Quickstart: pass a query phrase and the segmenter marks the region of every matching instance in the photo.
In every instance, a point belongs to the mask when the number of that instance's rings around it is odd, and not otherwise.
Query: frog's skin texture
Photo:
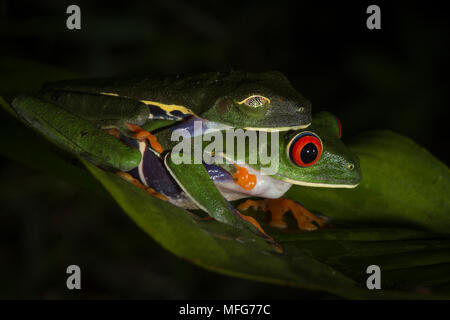
[[[88,79],[70,80],[47,84],[43,89],[42,96],[49,101],[59,105],[67,110],[91,121],[95,121],[103,127],[122,127],[121,121],[126,121],[143,127],[148,120],[173,120],[178,121],[193,115],[218,123],[226,127],[230,127],[269,131],[278,131],[303,128],[311,124],[311,103],[295,90],[285,76],[278,72],[252,73],[234,71],[227,73],[209,73],[187,76],[173,76],[161,78],[117,79]]]
[[[279,155],[280,155],[278,172],[272,177],[289,183],[314,187],[345,188],[352,188],[357,186],[361,179],[361,175],[358,157],[355,155],[345,146],[340,138],[340,125],[338,121],[334,116],[327,112],[322,112],[315,115],[312,125],[306,129],[298,131],[293,131],[280,133],[279,144]],[[313,165],[306,167],[298,167],[291,161],[287,151],[290,141],[300,133],[315,133],[320,139],[323,146],[323,151],[321,157]],[[262,165],[258,164],[247,165],[253,170],[260,171]],[[249,163],[248,159],[249,155],[245,154],[246,159],[235,159],[240,163]],[[268,137],[268,145],[272,139]]]
[[[233,161],[248,170],[250,174],[256,176],[256,185],[248,190],[235,183],[234,177],[235,167],[229,164],[203,164],[209,176],[226,200],[231,201],[249,197],[280,198],[294,184],[318,187],[345,188],[352,188],[357,186],[361,179],[361,175],[358,158],[346,148],[340,139],[339,126],[333,115],[323,112],[316,115],[311,126],[306,130],[287,132],[281,133],[279,139],[279,169],[277,173],[271,176],[260,173],[261,165],[257,163],[252,165],[246,164],[250,155],[246,154],[244,159],[227,159]],[[141,181],[144,185],[152,188],[166,196],[173,204],[190,209],[199,207],[194,202],[178,185],[168,172],[164,172],[162,161],[152,149],[147,146],[146,142],[132,142],[141,152],[144,158],[138,167],[130,171],[133,176]],[[298,167],[290,159],[286,150],[290,139],[303,131],[312,132],[320,136],[323,144],[323,151],[319,160],[309,167]],[[226,151],[223,156],[227,157]]]
[[[87,83],[65,82],[50,85],[38,95],[22,95],[15,98],[11,105],[19,118],[51,141],[74,154],[80,156],[105,169],[123,173],[129,172],[134,177],[133,182],[160,194],[160,199],[167,199],[176,205],[187,208],[198,207],[217,220],[241,228],[246,228],[267,237],[257,221],[240,213],[228,201],[252,196],[279,198],[294,184],[328,187],[355,187],[360,179],[359,160],[349,152],[339,139],[340,130],[335,118],[327,113],[318,114],[310,128],[302,129],[309,123],[310,105],[290,86],[285,78],[278,73],[254,74],[231,73],[226,75],[212,74],[176,80],[160,80],[158,86],[149,84],[149,80],[141,80],[130,86],[130,82],[110,84]],[[175,164],[170,158],[172,146],[168,141],[174,127],[190,127],[190,121],[199,116],[205,128],[230,129],[229,125],[268,131],[279,131],[280,165],[279,170],[271,176],[260,176],[260,164],[248,165],[248,154],[242,159],[233,159],[239,166],[215,164],[208,168],[201,164]],[[293,164],[289,153],[297,136],[313,131],[320,146],[321,155],[314,164],[305,168]],[[161,121],[143,101],[142,89],[155,88],[154,98],[169,104],[156,103],[167,116],[168,109],[177,119],[161,115]],[[264,102],[257,111],[251,106],[243,106],[240,99],[255,92],[266,95],[264,99],[252,97],[250,105]],[[195,100],[195,116],[190,114],[182,103]],[[231,96],[230,107],[222,108],[216,101]],[[217,82],[217,88],[211,92],[205,90]],[[176,94],[168,88],[176,88]],[[228,158],[225,150],[222,156]]]

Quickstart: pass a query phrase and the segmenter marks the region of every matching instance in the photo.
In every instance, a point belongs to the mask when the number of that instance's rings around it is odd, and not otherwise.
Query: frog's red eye
[[[289,157],[294,164],[301,167],[307,167],[312,165],[318,161],[321,157],[323,148],[322,143],[319,137],[315,134],[311,132],[304,132],[295,136],[289,143],[287,149]]]
[[[336,120],[338,127],[338,136],[340,140],[342,136],[342,126],[340,120],[335,116],[334,116]]]

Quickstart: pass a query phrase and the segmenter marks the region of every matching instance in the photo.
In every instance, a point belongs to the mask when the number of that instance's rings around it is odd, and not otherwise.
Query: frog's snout
[[[351,178],[352,182],[356,185],[360,183],[362,178],[359,160],[357,157],[357,159],[353,159],[353,161],[349,161],[346,165],[346,169],[347,173]]]

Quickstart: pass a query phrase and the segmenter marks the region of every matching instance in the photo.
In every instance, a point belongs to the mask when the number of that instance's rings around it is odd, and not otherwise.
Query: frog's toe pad
[[[274,227],[281,228],[287,228],[287,225],[283,218],[284,214],[289,211],[290,211],[297,222],[299,229],[310,231],[323,227],[328,221],[315,215],[300,204],[290,199],[281,198],[279,199],[249,200],[246,201],[238,206],[238,210],[246,210],[250,207],[255,210],[269,211],[271,214],[271,220],[269,224]]]

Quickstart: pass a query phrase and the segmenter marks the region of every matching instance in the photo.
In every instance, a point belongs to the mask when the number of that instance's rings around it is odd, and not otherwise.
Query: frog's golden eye
[[[257,108],[267,103],[270,103],[270,99],[267,98],[259,95],[253,95],[239,102],[239,104],[244,104],[250,107]]]

